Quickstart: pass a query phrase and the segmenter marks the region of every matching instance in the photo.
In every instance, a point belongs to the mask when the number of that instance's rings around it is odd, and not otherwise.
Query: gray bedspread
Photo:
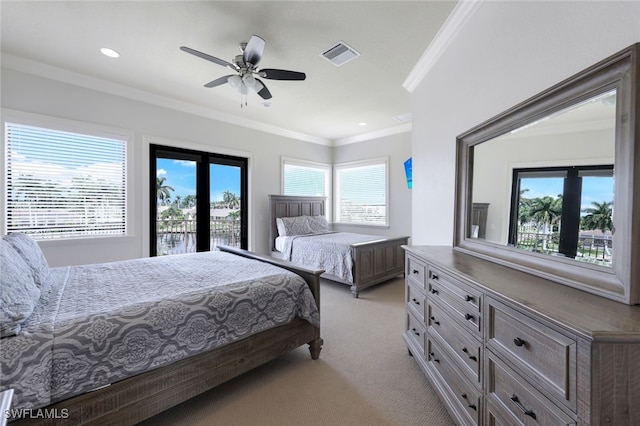
[[[287,237],[284,241],[283,252],[284,259],[312,268],[324,269],[326,273],[334,275],[347,282],[353,284],[353,275],[352,271],[353,261],[351,254],[350,245],[358,243],[376,241],[385,238],[380,236],[341,232],[327,232]]]
[[[0,344],[1,388],[14,387],[17,404],[12,408],[37,408],[73,396],[226,344],[264,330],[288,323],[297,316],[319,327],[319,315],[313,296],[302,278],[277,266],[217,251],[140,259],[118,262],[72,267],[51,268],[51,281],[31,316],[24,325],[20,335],[1,339]]]

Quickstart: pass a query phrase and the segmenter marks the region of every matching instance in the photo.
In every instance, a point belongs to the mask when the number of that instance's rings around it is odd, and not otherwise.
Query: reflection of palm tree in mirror
[[[545,196],[534,200],[530,212],[533,219],[541,226],[543,235],[553,234],[554,226],[557,226],[560,220],[562,213],[562,196],[560,195],[557,197]],[[542,250],[544,251],[548,250],[547,244],[549,239],[545,237],[542,241]]]
[[[562,213],[562,196],[560,195],[557,197],[546,196],[534,199],[533,198],[530,208],[529,213],[532,219],[542,226],[543,229],[547,231],[551,231],[553,226],[558,223]]]
[[[583,209],[582,212],[587,213],[582,219],[582,228],[588,230],[592,230],[599,229],[604,235],[608,229],[609,230],[613,230],[612,213],[612,202],[600,202],[592,201],[592,207]]]

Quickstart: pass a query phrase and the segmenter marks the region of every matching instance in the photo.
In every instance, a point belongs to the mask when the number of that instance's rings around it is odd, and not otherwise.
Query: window
[[[283,195],[306,196],[329,196],[330,188],[330,180],[331,166],[326,164],[309,162],[306,161],[283,158],[282,162],[283,172]]]
[[[5,122],[6,193],[4,193],[6,210],[6,232],[24,232],[36,239],[62,239],[104,236],[121,236],[126,234],[126,151],[127,137],[95,131],[78,133],[12,122]]]
[[[282,157],[282,195],[305,196],[322,196],[327,197],[326,207],[327,219],[330,220],[331,204],[331,199],[330,195],[331,189],[331,166],[327,164],[313,162]]]
[[[514,246],[527,250],[562,256],[593,263],[610,263],[613,238],[613,225],[612,221],[614,186],[612,165],[595,165],[589,166],[546,167],[513,170],[512,192],[509,243]]]
[[[380,225],[384,226],[388,225],[388,196],[387,192],[388,182],[388,158],[369,160],[335,165],[335,184],[336,222],[355,224]]]

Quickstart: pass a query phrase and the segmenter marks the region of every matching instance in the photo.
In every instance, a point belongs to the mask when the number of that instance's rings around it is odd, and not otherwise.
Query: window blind
[[[387,225],[387,168],[385,159],[379,161],[347,165],[336,165],[336,213],[338,222],[347,223],[357,223],[381,225]]]
[[[38,239],[125,235],[126,231],[126,138],[111,138],[42,128],[23,124],[5,123],[6,158],[7,162],[6,215],[8,232],[24,232]]]
[[[283,195],[304,196],[327,196],[328,180],[328,167],[317,167],[293,164],[285,161],[283,170],[284,170],[283,180],[284,182]]]

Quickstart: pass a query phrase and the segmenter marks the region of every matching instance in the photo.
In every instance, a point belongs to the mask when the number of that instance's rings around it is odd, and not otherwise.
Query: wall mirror
[[[640,269],[635,259],[639,257],[640,237],[638,205],[640,196],[634,197],[634,188],[639,188],[640,154],[636,152],[640,130],[640,72],[638,66],[640,47],[637,43],[554,86],[459,136],[457,150],[456,214],[454,240],[455,249],[628,304],[640,304]]]

